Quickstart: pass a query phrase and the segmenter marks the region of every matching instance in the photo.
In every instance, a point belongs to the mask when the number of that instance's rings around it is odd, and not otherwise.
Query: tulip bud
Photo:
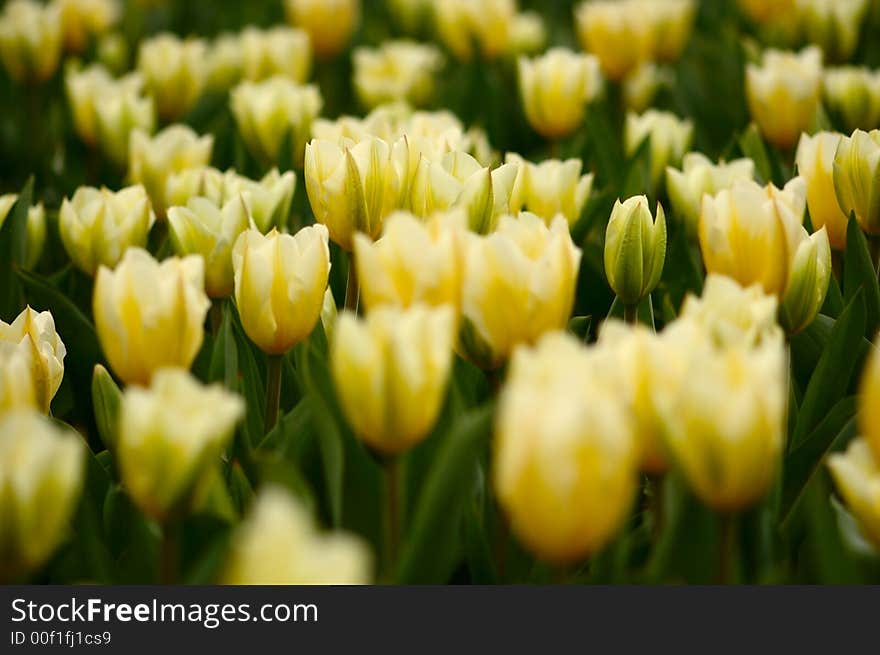
[[[855,438],[848,446],[845,452],[831,454],[828,458],[827,463],[840,495],[855,518],[863,534],[876,548],[880,549],[880,467],[876,456],[864,438]]]
[[[434,76],[443,66],[443,56],[437,48],[412,41],[387,41],[376,49],[358,48],[354,51],[353,58],[354,69],[353,82],[361,103],[370,108],[388,102],[405,101],[414,106],[420,106],[428,103],[433,95],[435,83]]]
[[[17,408],[27,408],[40,409],[37,402],[30,355],[31,353],[16,342],[0,340],[0,416],[10,410]]]
[[[493,369],[501,365],[518,343],[534,343],[544,332],[564,328],[571,314],[581,254],[581,250],[572,242],[565,219],[559,215],[548,226],[540,217],[522,212],[518,217],[502,216],[495,232],[485,236],[466,234],[463,245],[463,281],[462,302],[463,322],[459,345],[463,355],[482,368]]]
[[[62,30],[60,9],[56,3],[44,5],[33,0],[12,0],[6,4],[0,16],[0,59],[12,79],[17,82],[44,82],[53,76],[58,67],[61,51]]]
[[[581,3],[575,10],[576,30],[582,48],[598,57],[604,75],[614,81],[619,81],[645,61],[651,60],[653,48],[651,23],[644,19],[644,12],[640,11],[630,2],[618,2],[614,0],[602,0]]]
[[[739,8],[753,21],[759,23],[764,23],[773,21],[785,15],[794,10],[796,0],[738,0]]]
[[[802,132],[809,132],[819,107],[821,98],[822,51],[815,47],[809,47],[798,53],[769,50],[764,53],[761,65],[749,64],[746,70],[746,94],[751,115],[764,137],[777,147],[785,149],[795,147]]]
[[[37,408],[44,413],[48,413],[51,401],[60,386],[64,372],[64,361],[66,349],[55,329],[54,319],[49,311],[38,312],[27,306],[10,325],[0,320],[0,341],[16,344],[25,356],[31,371],[30,377],[33,383],[34,397]]]
[[[327,227],[331,239],[346,251],[351,251],[353,234],[359,230],[374,239],[379,236],[385,217],[399,205],[406,178],[407,161],[404,141],[400,140],[392,144],[373,136],[351,146],[315,139],[305,147],[305,165],[304,170],[307,194],[316,220]]]
[[[580,127],[584,118],[585,106],[595,98],[600,91],[602,83],[599,62],[595,56],[575,53],[564,48],[552,48],[545,54],[533,59],[522,57],[518,60],[519,85],[526,117],[533,128],[547,139],[559,139],[570,135]]]
[[[130,75],[117,81],[112,78],[106,68],[98,64],[80,70],[74,65],[66,66],[64,79],[67,98],[71,110],[74,126],[78,136],[89,146],[94,146],[98,143],[96,106],[104,96],[131,90],[138,92],[142,83],[139,75]]]
[[[360,21],[360,0],[285,0],[285,9],[288,22],[307,33],[313,50],[319,58],[331,58],[342,52],[348,45]]]
[[[169,121],[180,119],[193,107],[204,91],[208,77],[207,43],[200,39],[190,39],[182,40],[171,34],[161,34],[144,41],[140,46],[137,65],[138,71],[143,75],[147,90],[154,97],[159,116],[164,120]]]
[[[323,102],[318,88],[313,85],[302,86],[282,77],[274,77],[258,83],[244,81],[231,91],[230,104],[238,128],[243,139],[254,156],[264,162],[277,162],[281,154],[281,148],[288,137],[292,151],[289,155],[295,166],[301,167],[304,147],[311,135],[311,123],[320,112]]]
[[[83,52],[88,45],[89,39],[93,36],[102,34],[118,21],[120,16],[119,5],[113,0],[56,0],[60,8],[60,12],[64,46],[67,51],[77,53]]]
[[[220,35],[211,43],[209,52],[210,68],[207,83],[209,89],[224,91],[229,89],[241,81],[243,74],[243,49],[241,37],[237,34],[224,33]]]
[[[220,464],[222,453],[232,437],[235,426],[244,414],[245,406],[241,398],[218,385],[204,386],[183,369],[164,368],[156,370],[149,388],[134,386],[126,388],[120,401],[118,438],[116,452],[122,483],[134,502],[149,516],[160,521],[184,509],[213,467]]]
[[[510,211],[517,213],[524,209],[541,217],[548,223],[558,214],[563,215],[572,228],[579,220],[584,207],[591,194],[594,176],[590,174],[581,175],[582,160],[574,158],[566,160],[548,159],[536,164],[525,160],[515,153],[507,153],[505,161],[517,167],[517,173],[510,199]]]
[[[441,42],[460,60],[470,60],[474,55],[474,46],[485,59],[494,59],[506,52],[509,46],[512,28],[516,17],[516,0],[433,0],[433,10],[434,26]]]
[[[244,329],[250,339],[265,352],[271,354],[282,354],[307,337],[313,329],[320,315],[328,282],[330,264],[327,228],[321,225],[304,227],[294,235],[278,233],[274,230],[265,236],[255,229],[246,230],[237,238],[232,252],[235,299]]]
[[[536,12],[522,12],[515,16],[510,27],[508,51],[514,55],[524,54],[529,55],[538,53],[543,49],[547,41],[547,33],[540,14]]]
[[[660,280],[665,260],[667,236],[665,217],[661,204],[657,204],[656,219],[652,218],[646,195],[628,198],[625,202],[616,201],[606,231],[604,254],[605,271],[610,286],[625,305],[635,305],[651,293]]]
[[[283,27],[276,27],[263,30],[248,26],[241,33],[243,77],[248,80],[257,81],[278,75],[286,77],[298,83],[304,83],[309,77],[311,69],[311,49],[308,35],[302,30]]]
[[[805,179],[807,184],[807,203],[809,208],[811,221],[815,228],[825,227],[832,247],[843,252],[846,247],[846,234],[848,217],[841,209],[835,192],[833,166],[836,152],[842,137],[840,133],[820,132],[813,136],[802,135],[797,151],[796,161],[799,175]]]
[[[568,563],[599,552],[619,530],[628,514],[637,484],[637,452],[631,421],[616,390],[592,360],[592,352],[568,335],[558,332],[545,335],[533,349],[522,347],[515,351],[499,401],[492,457],[494,490],[516,536],[536,555],[551,562]]]
[[[703,153],[691,152],[683,156],[681,171],[669,166],[666,170],[666,182],[667,192],[676,216],[682,218],[690,236],[697,236],[702,200],[705,195],[714,195],[722,190],[731,188],[735,182],[753,180],[755,175],[755,166],[753,161],[747,158],[739,159],[726,163],[722,161],[714,165]]]
[[[832,272],[831,251],[826,229],[824,227],[808,237],[805,229],[800,229],[798,243],[792,259],[788,282],[781,304],[781,322],[790,335],[796,334],[808,326],[815,318],[824,303]]]
[[[425,223],[407,212],[395,212],[385,221],[382,237],[374,242],[363,234],[356,234],[354,238],[354,252],[362,301],[368,310],[386,304],[404,308],[420,303],[432,306],[449,305],[458,310],[460,306],[461,283],[460,234],[464,217],[460,214],[435,215]]]
[[[134,185],[114,193],[106,188],[79,187],[70,200],[64,199],[59,213],[58,224],[61,239],[66,251],[78,268],[93,277],[100,264],[113,269],[129,247],[145,247],[150,229],[155,221],[155,216],[143,185]]]
[[[202,345],[204,320],[210,303],[204,292],[204,261],[199,257],[169,258],[159,263],[147,252],[139,248],[128,248],[115,270],[100,266],[94,284],[93,310],[97,332],[105,355],[115,374],[127,384],[148,384],[155,370],[168,366],[189,368]]]
[[[877,347],[880,343],[880,339],[875,339],[875,347],[871,349],[862,377],[860,387],[858,422],[859,431],[873,452],[876,459],[880,462],[880,352]]]
[[[851,58],[857,46],[862,23],[868,10],[868,0],[835,0],[831,3],[827,0],[796,0],[798,18],[806,41],[819,45],[827,59],[835,61],[846,61]]]
[[[71,431],[58,428],[48,419],[28,409],[0,413],[0,579],[5,583],[17,582],[46,562],[64,538],[70,521],[76,509],[84,478],[84,447],[81,439]]]
[[[347,420],[357,437],[382,454],[395,455],[404,452],[424,439],[433,427],[443,404],[452,365],[455,330],[454,309],[449,306],[430,308],[420,304],[405,310],[388,306],[372,309],[363,322],[350,312],[343,312],[338,319],[331,348],[331,368],[339,400]]]
[[[166,207],[165,190],[167,179],[172,174],[183,170],[207,165],[211,158],[213,146],[213,135],[207,135],[200,137],[188,127],[183,125],[171,125],[152,137],[140,130],[133,131],[131,135],[129,158],[129,177],[133,183],[141,183],[146,190],[158,215],[164,217]]]
[[[841,137],[835,154],[833,165],[833,180],[839,206],[846,216],[853,213],[864,231],[872,235],[880,234],[880,129],[867,132],[856,130],[851,137]]]
[[[869,130],[880,124],[880,72],[871,71],[863,67],[841,67],[826,70],[823,83],[825,105],[833,115],[840,117],[847,129],[851,131],[857,129]]]
[[[690,120],[682,120],[673,114],[651,109],[641,115],[631,113],[627,114],[624,139],[627,155],[634,154],[645,139],[649,141],[651,168],[650,178],[652,187],[656,189],[661,183],[667,166],[677,167],[692,143],[694,126]]]
[[[156,119],[155,105],[152,97],[142,95],[140,76],[132,75],[121,79],[115,86],[94,99],[95,128],[98,146],[115,164],[122,166],[128,161],[130,139],[133,132],[141,131],[148,135],[155,129]]]
[[[28,208],[26,223],[26,239],[24,268],[31,269],[37,264],[42,254],[46,238],[46,213],[42,202]],[[18,198],[16,193],[0,195],[0,230]]]
[[[371,579],[372,558],[368,547],[361,539],[343,532],[321,534],[306,508],[286,490],[277,486],[270,486],[260,491],[249,514],[236,530],[222,580],[225,585],[303,585],[326,584],[344,585],[367,584]]]

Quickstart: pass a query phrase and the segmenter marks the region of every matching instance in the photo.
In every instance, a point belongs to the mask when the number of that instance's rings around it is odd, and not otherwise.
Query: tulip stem
[[[736,516],[732,514],[725,514],[720,517],[720,533],[718,579],[718,584],[730,584],[734,583],[738,541],[738,533]]]
[[[351,311],[357,312],[359,301],[359,282],[356,267],[352,256],[349,261],[344,308]]]
[[[624,321],[629,324],[636,324],[638,321],[638,304],[624,304],[623,308],[624,314]]]
[[[209,317],[212,336],[216,337],[219,332],[222,323],[223,313],[223,307],[222,300],[213,298],[209,312]]]
[[[386,572],[389,583],[394,580],[400,536],[399,487],[399,463],[397,455],[386,458],[384,465],[386,516],[385,517],[387,534],[386,551]]]
[[[177,583],[179,563],[179,558],[177,532],[176,528],[171,521],[162,524],[162,535],[160,547],[160,568],[159,572],[160,578],[160,583],[164,585],[172,585]]]
[[[276,424],[279,410],[281,385],[282,355],[278,354],[271,354],[267,356],[267,383],[266,390],[265,433],[268,434]]]

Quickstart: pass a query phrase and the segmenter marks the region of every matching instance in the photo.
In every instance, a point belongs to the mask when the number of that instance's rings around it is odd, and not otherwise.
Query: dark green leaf
[[[13,273],[25,264],[27,253],[27,222],[28,212],[32,202],[33,186],[33,177],[30,177],[19,194],[0,228],[0,319],[10,322],[21,312],[22,306],[19,282]]]
[[[105,447],[109,450],[114,449],[117,441],[118,418],[121,395],[120,390],[106,369],[101,364],[95,364],[92,382],[92,394],[93,408],[100,438]]]
[[[870,340],[875,335],[880,317],[880,286],[866,238],[854,215],[850,215],[847,229],[847,248],[844,263],[844,298],[848,303],[860,289],[864,292],[866,311],[866,322],[864,328],[864,333]]]

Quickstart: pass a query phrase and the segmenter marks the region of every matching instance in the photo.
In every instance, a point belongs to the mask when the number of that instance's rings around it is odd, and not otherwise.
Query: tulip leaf
[[[24,186],[0,227],[0,319],[11,322],[22,309],[21,292],[19,281],[13,273],[25,262],[27,253],[27,222],[28,212],[32,202],[33,186],[33,177],[31,176]]]
[[[866,307],[866,315],[865,334],[869,339],[873,337],[877,329],[880,318],[880,286],[866,238],[854,216],[851,214],[847,227],[847,248],[844,263],[844,298],[848,303],[860,288],[864,290]]]
[[[777,185],[783,184],[785,180],[778,158],[773,150],[769,149],[763,139],[756,125],[752,122],[739,137],[739,145],[743,155],[752,159],[755,163],[755,170],[760,179],[765,183],[772,182]]]
[[[94,413],[99,435],[104,446],[109,450],[114,449],[117,441],[118,419],[121,396],[120,390],[106,369],[101,364],[96,364],[93,373],[91,390]]]
[[[221,323],[214,341],[211,356],[209,370],[209,381],[223,381],[225,388],[235,391],[238,374],[238,354],[236,342],[233,332],[231,315],[232,309],[230,304],[227,302],[223,304]]]
[[[235,320],[233,332],[237,349],[237,356],[241,378],[241,390],[245,400],[247,409],[243,426],[247,440],[247,444],[250,449],[260,441],[263,435],[264,424],[265,390],[261,374],[246,334],[238,321]]]

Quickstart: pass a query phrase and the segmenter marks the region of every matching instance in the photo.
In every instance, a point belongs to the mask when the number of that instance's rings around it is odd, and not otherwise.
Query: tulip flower
[[[46,213],[42,202],[28,208],[26,220],[26,234],[25,259],[22,263],[26,269],[31,269],[38,263],[44,248],[46,237]],[[0,195],[0,229],[1,229],[18,198],[16,193]]]
[[[117,23],[120,17],[119,5],[113,0],[56,0],[60,9],[60,17],[62,29],[64,46],[67,51],[77,53],[83,52],[88,45],[90,38],[101,34]]]
[[[276,27],[263,30],[248,26],[241,33],[242,62],[243,78],[252,81],[260,81],[271,77],[280,75],[301,84],[308,80],[311,69],[311,49],[308,35],[302,30],[283,27]]]
[[[475,46],[480,55],[487,59],[494,59],[507,51],[510,43],[511,32],[516,16],[516,0],[433,0],[433,14],[434,26],[441,42],[461,61],[473,59]]]
[[[149,232],[156,219],[144,187],[136,184],[114,193],[106,188],[81,187],[77,189],[72,198],[63,200],[58,220],[59,233],[65,249],[75,265],[90,276],[94,275],[99,266],[114,268],[129,247],[146,247]]]
[[[835,61],[848,61],[852,56],[858,44],[861,26],[868,11],[869,0],[835,0],[831,2],[824,0],[796,0],[798,21],[806,41],[819,46],[827,59]]]
[[[203,386],[185,370],[174,368],[156,370],[149,388],[134,386],[125,389],[120,402],[116,454],[123,486],[139,508],[152,518],[162,521],[182,511],[203,483],[209,472],[220,463],[224,449],[230,441],[236,424],[244,414],[245,406],[241,398],[218,385]]]
[[[330,58],[339,54],[347,47],[360,21],[360,0],[285,0],[285,10],[288,22],[308,34],[310,45],[319,58]]]
[[[0,340],[0,415],[16,408],[25,408],[40,409],[36,396],[36,385],[34,381],[34,373],[31,364],[31,353],[17,342]]]
[[[880,129],[867,132],[856,130],[851,137],[841,137],[834,159],[833,168],[834,185],[839,205],[847,217],[853,213],[864,231],[872,235],[880,234]]]
[[[675,80],[671,70],[667,67],[662,67],[652,62],[645,62],[629,73],[622,82],[621,89],[625,107],[631,112],[642,113],[649,109],[658,93],[663,88],[668,88],[674,85]]]
[[[843,252],[846,247],[846,234],[848,217],[840,208],[835,191],[833,166],[836,152],[842,138],[840,133],[820,132],[812,136],[802,135],[797,151],[796,160],[799,175],[807,182],[807,204],[809,208],[811,221],[815,228],[825,227],[832,247]]]
[[[766,23],[777,19],[791,12],[795,7],[796,0],[737,0],[741,10],[752,20],[759,23]]]
[[[540,13],[528,11],[517,14],[513,19],[509,33],[508,52],[513,55],[529,55],[538,53],[543,49],[547,41],[547,33]]]
[[[505,161],[517,166],[517,174],[511,194],[510,203],[510,211],[517,213],[525,209],[539,216],[549,223],[558,214],[564,215],[571,228],[577,223],[591,194],[594,176],[591,172],[581,176],[583,161],[574,158],[566,160],[548,159],[536,164],[525,160],[515,153],[507,153]]]
[[[12,79],[17,82],[43,82],[52,77],[57,69],[61,55],[62,35],[61,12],[59,6],[53,3],[44,5],[34,0],[12,0],[5,5],[0,16],[0,59]]]
[[[354,72],[353,83],[361,103],[367,107],[372,108],[388,102],[405,101],[414,106],[420,106],[428,103],[433,95],[435,83],[434,76],[443,66],[443,56],[437,48],[412,41],[387,41],[378,48],[357,48],[353,55]]]
[[[202,39],[182,39],[167,33],[152,37],[141,44],[139,51],[137,65],[138,70],[143,76],[147,90],[155,100],[159,116],[166,121],[178,120],[190,111],[201,96],[207,84],[208,74],[207,45]]]
[[[581,46],[588,52],[599,58],[603,75],[614,81],[620,81],[643,62],[651,59],[653,54],[653,37],[651,24],[632,2],[619,2],[612,0],[602,0],[581,3],[575,10],[576,30]]]
[[[99,64],[95,64],[82,69],[72,65],[66,67],[64,79],[66,94],[71,111],[75,130],[80,138],[89,146],[94,146],[98,143],[96,105],[103,96],[116,93],[122,93],[128,90],[139,91],[143,83],[139,74],[132,74],[115,81],[105,67]]]
[[[837,488],[848,508],[854,516],[863,534],[876,548],[880,549],[880,468],[876,455],[864,438],[857,438],[851,442],[844,453],[834,453],[829,456],[827,463]]]
[[[209,71],[207,83],[208,88],[213,90],[226,91],[242,80],[244,65],[244,51],[241,38],[239,34],[224,33],[215,38],[209,47]]]
[[[825,70],[823,88],[825,105],[833,115],[839,116],[848,130],[862,129],[869,130],[880,125],[880,72],[858,67],[839,67]]]
[[[24,577],[45,563],[63,540],[76,509],[84,479],[85,449],[81,439],[73,432],[56,426],[50,420],[31,410],[18,410],[0,413],[0,554],[0,579],[5,583],[22,582]]]
[[[678,166],[692,142],[694,126],[690,120],[682,120],[673,114],[651,109],[641,115],[631,113],[627,114],[624,137],[625,151],[630,155],[634,154],[646,139],[649,144],[651,166],[650,181],[652,188],[657,189],[663,180],[664,172],[668,166]]]
[[[93,310],[97,332],[105,355],[114,373],[127,384],[148,384],[154,372],[160,368],[171,366],[189,368],[202,345],[204,320],[210,303],[204,291],[204,263],[201,257],[168,258],[159,263],[147,251],[129,247],[114,270],[100,266],[94,282]]]
[[[49,311],[38,312],[27,306],[9,325],[0,319],[0,341],[15,344],[24,352],[31,371],[30,378],[33,384],[36,407],[44,413],[48,413],[51,401],[60,386],[64,372],[64,360],[67,351],[64,344],[56,331],[53,316]]]
[[[415,305],[407,309],[386,306],[371,310],[363,322],[350,312],[341,313],[335,326],[331,354],[331,368],[336,389],[345,416],[356,436],[371,447],[385,455],[398,455],[424,440],[434,425],[441,409],[451,371],[455,329],[454,309],[450,306],[431,308],[421,305]]]
[[[880,353],[877,348],[880,340],[875,339],[875,346],[870,353],[861,379],[860,388],[858,422],[860,433],[873,452],[876,459],[880,462]]]

